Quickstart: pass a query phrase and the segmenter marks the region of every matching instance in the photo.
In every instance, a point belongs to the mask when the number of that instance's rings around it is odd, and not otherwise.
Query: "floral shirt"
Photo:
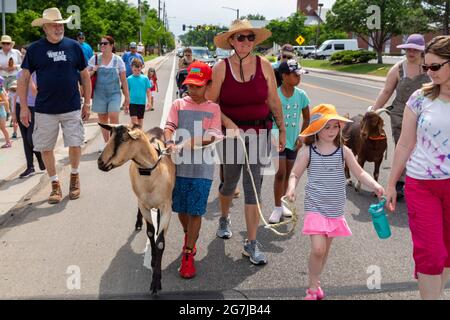
[[[418,90],[412,95],[407,103],[407,107],[417,116],[417,139],[416,146],[407,163],[407,175],[413,178],[421,180],[441,180],[450,178],[450,102],[439,99],[432,100],[424,96],[423,90]]]

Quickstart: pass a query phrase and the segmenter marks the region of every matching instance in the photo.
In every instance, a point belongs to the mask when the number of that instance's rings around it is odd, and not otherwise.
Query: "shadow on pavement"
[[[351,215],[353,219],[359,222],[364,222],[371,223],[372,219],[368,211],[370,205],[374,203],[378,203],[378,199],[374,196],[372,192],[361,190],[359,193],[355,191],[353,187],[347,187],[347,200],[352,203],[353,203],[355,207],[359,209],[359,213],[352,213]],[[391,226],[403,228],[409,228],[407,212],[405,200],[404,199],[397,203],[395,214],[389,214],[389,222]]]
[[[101,279],[99,293],[99,299],[114,299],[120,297],[142,299],[189,299],[206,299],[223,300],[227,298],[247,298],[234,288],[238,286],[250,276],[264,269],[264,267],[251,265],[246,258],[235,260],[230,256],[225,254],[225,244],[224,240],[217,238],[210,242],[207,248],[207,254],[202,258],[197,257],[196,264],[197,274],[195,278],[188,280],[182,279],[177,272],[181,262],[181,254],[162,270],[162,289],[157,296],[152,296],[149,291],[152,271],[143,266],[144,254],[135,252],[132,247],[132,243],[139,233],[134,232],[120,249]],[[163,257],[163,265],[169,254],[173,257],[171,250],[175,247],[169,243]],[[206,248],[198,247],[199,252]]]
[[[26,207],[22,207],[10,210],[7,214],[11,220],[4,223],[4,227],[0,229],[0,237],[3,233],[3,232],[18,226],[23,225],[30,223],[37,222],[42,218],[50,216],[54,214],[58,214],[64,211],[66,207],[70,200],[68,195],[62,199],[62,201],[58,204],[52,205],[48,205],[41,207],[39,207],[47,203],[47,199],[37,202],[28,204]],[[14,216],[13,220],[10,216]]]

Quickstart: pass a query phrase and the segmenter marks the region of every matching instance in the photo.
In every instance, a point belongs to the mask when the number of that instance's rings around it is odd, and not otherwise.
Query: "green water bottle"
[[[372,218],[373,224],[379,238],[382,239],[386,239],[391,236],[391,232],[389,222],[386,213],[385,208],[386,198],[385,197],[377,204],[371,204],[368,211]]]

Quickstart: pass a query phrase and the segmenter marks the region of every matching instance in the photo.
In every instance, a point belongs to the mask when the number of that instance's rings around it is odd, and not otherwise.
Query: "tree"
[[[181,40],[184,46],[207,46],[211,51],[214,47],[214,43],[213,39],[217,33],[227,30],[225,27],[213,26],[209,26],[203,28],[191,30],[184,35],[180,36],[180,40]]]
[[[244,19],[251,20],[266,20],[265,16],[264,16],[260,14],[250,14],[246,16],[243,16],[239,19],[243,20]]]
[[[337,0],[330,11],[327,14],[327,23],[331,28],[344,30],[346,32],[352,32],[365,41],[370,46],[374,48],[378,56],[378,63],[382,63],[382,55],[386,42],[393,37],[399,35],[424,32],[428,30],[428,20],[421,5],[421,1],[417,0],[398,0],[394,1],[378,0]],[[370,10],[376,6],[380,11],[374,11]]]
[[[438,28],[442,28],[443,35],[450,35],[449,29],[450,19],[450,0],[442,1],[444,0],[424,0],[424,6],[426,15],[429,17],[431,22],[436,24]]]
[[[272,36],[268,39],[267,43],[271,43],[274,42],[281,45],[289,43],[290,44],[296,44],[295,40],[300,35],[304,36],[306,41],[310,40],[310,36],[307,29],[304,24],[306,17],[299,13],[295,13],[283,21],[279,20],[271,20],[269,24],[265,27],[272,32]]]

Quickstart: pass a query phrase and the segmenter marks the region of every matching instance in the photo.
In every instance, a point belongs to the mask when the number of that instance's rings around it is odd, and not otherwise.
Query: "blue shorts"
[[[7,114],[3,105],[1,105],[0,108],[0,119],[5,119],[7,118]]]
[[[112,112],[120,112],[121,102],[121,94],[120,92],[108,95],[101,91],[96,91],[93,98],[92,105],[92,112],[103,114],[106,114]]]
[[[204,179],[192,178],[176,177],[175,186],[173,192],[173,196],[172,211],[179,213],[184,213],[197,216],[202,216],[206,214],[206,210],[210,189],[212,184],[212,180]]]

